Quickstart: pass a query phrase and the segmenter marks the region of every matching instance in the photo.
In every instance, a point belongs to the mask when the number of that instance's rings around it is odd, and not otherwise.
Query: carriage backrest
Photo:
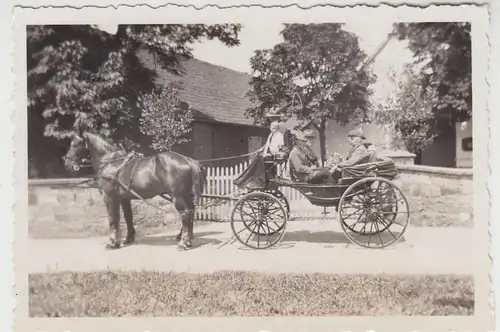
[[[293,181],[298,181],[298,179],[296,175],[295,169],[292,163],[289,161],[288,163],[290,179]]]

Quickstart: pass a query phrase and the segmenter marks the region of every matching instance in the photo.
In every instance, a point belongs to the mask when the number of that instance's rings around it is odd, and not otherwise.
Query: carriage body
[[[382,159],[341,169],[341,177],[333,184],[311,184],[284,178],[276,169],[286,169],[286,158],[276,158],[271,161],[266,161],[266,177],[261,188],[255,188],[236,202],[231,217],[231,226],[234,234],[239,241],[249,247],[256,249],[265,249],[273,246],[283,239],[290,212],[290,205],[280,188],[289,187],[299,191],[312,205],[324,207],[335,207],[342,228],[348,239],[361,246],[369,248],[384,248],[400,240],[409,222],[409,212],[408,203],[403,193],[392,181],[398,175],[397,168],[391,159]],[[247,238],[240,236],[240,231],[236,231],[236,226],[239,221],[250,234]],[[402,231],[396,234],[389,229],[394,225],[401,225]],[[370,241],[374,242],[372,237],[380,237],[380,243],[376,246],[370,246]],[[393,237],[385,241],[381,235],[387,233]],[[252,237],[256,238],[257,245],[249,244]],[[275,220],[270,216],[277,212],[281,213]],[[249,210],[244,210],[244,204],[249,205]],[[371,230],[367,229],[367,224],[371,224]],[[404,221],[398,221],[401,216]],[[361,224],[361,229],[355,228]]]
[[[349,187],[359,180],[370,177],[379,177],[391,180],[397,176],[397,169],[393,161],[389,159],[380,159],[374,162],[360,164],[350,167],[343,168],[341,172],[341,178],[333,184],[312,184],[285,179],[279,175],[274,179],[266,178],[266,183],[265,188],[271,188],[275,189],[281,187],[289,187],[297,190],[308,199],[310,203],[316,206],[329,207],[337,207],[342,196]],[[274,164],[279,164],[284,162],[280,160]]]

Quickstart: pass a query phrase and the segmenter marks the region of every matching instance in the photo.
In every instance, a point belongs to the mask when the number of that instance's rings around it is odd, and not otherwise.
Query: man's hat
[[[298,131],[294,133],[295,139],[303,141],[307,141],[309,140],[307,136],[306,136],[304,132],[300,131]]]
[[[359,137],[363,139],[367,139],[366,138],[361,130],[357,129],[353,129],[355,130],[351,130],[348,134],[348,137]]]
[[[316,132],[314,130],[308,129],[303,131],[304,135],[307,139],[314,139],[318,136],[316,136]]]
[[[281,119],[282,117],[282,115],[281,114],[273,113],[267,113],[266,112],[265,117],[271,120],[276,119]]]

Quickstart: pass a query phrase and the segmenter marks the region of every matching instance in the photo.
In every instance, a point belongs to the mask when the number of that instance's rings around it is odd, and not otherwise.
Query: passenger
[[[350,150],[347,155],[346,160],[332,167],[330,171],[334,173],[334,178],[337,178],[338,168],[346,167],[350,167],[360,163],[364,159],[368,157],[371,153],[365,146],[364,142],[362,141],[366,139],[363,133],[359,130],[351,130],[348,134],[348,143],[352,146]]]
[[[314,184],[333,184],[334,182],[329,170],[325,168],[320,167],[318,160],[311,148],[312,140],[315,136],[308,132],[296,132],[296,143],[290,154],[289,158],[294,174],[299,181]]]

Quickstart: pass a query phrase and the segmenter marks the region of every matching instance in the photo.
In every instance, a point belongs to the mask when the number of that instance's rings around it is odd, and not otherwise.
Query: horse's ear
[[[89,121],[85,113],[79,112],[75,119],[74,125],[74,129],[77,134],[82,137],[83,137],[84,133],[88,130],[89,125]]]

